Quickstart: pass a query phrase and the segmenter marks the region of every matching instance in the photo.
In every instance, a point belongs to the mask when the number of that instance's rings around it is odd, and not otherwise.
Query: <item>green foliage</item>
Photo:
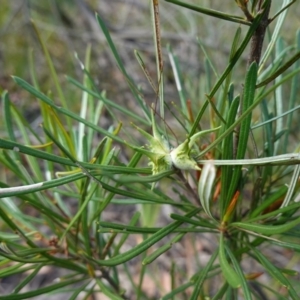
[[[104,91],[99,91],[91,69],[92,62],[91,47],[87,46],[84,63],[77,58],[82,70],[82,83],[68,75],[68,85],[61,84],[45,42],[36,25],[32,23],[46,59],[50,78],[54,84],[54,91],[44,91],[33,64],[31,68],[32,84],[14,75],[14,83],[37,99],[43,122],[38,131],[29,123],[5,90],[2,96],[3,108],[2,112],[7,134],[0,139],[0,163],[2,172],[0,184],[0,249],[0,278],[23,274],[9,295],[2,295],[0,299],[26,299],[42,295],[68,293],[71,300],[99,292],[111,299],[149,299],[143,285],[148,275],[156,284],[156,294],[163,299],[274,299],[299,299],[295,277],[295,257],[299,259],[299,211],[300,207],[299,194],[300,156],[297,142],[299,122],[293,115],[299,95],[298,85],[299,75],[300,31],[295,34],[296,43],[286,47],[281,41],[279,30],[283,25],[285,13],[297,1],[283,1],[282,7],[273,17],[269,14],[273,4],[271,0],[251,1],[235,1],[241,12],[239,16],[174,0],[166,0],[170,5],[183,7],[214,18],[214,22],[232,22],[237,25],[237,31],[228,44],[232,45],[225,70],[218,69],[209,53],[200,42],[200,46],[205,54],[206,73],[199,80],[202,87],[207,82],[207,89],[201,91],[202,102],[200,107],[196,105],[195,91],[188,88],[188,79],[184,78],[177,58],[169,45],[167,49],[178,94],[175,113],[165,99],[164,90],[167,68],[161,47],[159,1],[152,0],[151,5],[155,46],[157,78],[152,78],[142,52],[135,50],[135,56],[157,98],[157,102],[147,106],[145,93],[125,68],[121,55],[103,19],[96,13],[96,20],[105,37],[111,53],[132,94],[138,111],[134,112],[124,104],[109,99]],[[60,270],[59,280],[31,291],[23,291],[40,273],[44,266],[50,266]],[[111,208],[123,208],[132,204],[136,211],[127,222],[106,216]],[[188,245],[193,251],[184,248],[193,273],[188,273],[173,254],[177,245]],[[169,263],[170,287],[162,286],[157,262],[162,258]],[[80,112],[75,112],[71,103],[67,99],[65,90],[74,87],[81,93]],[[202,262],[196,246],[208,236],[211,241],[208,260]],[[260,53],[265,31],[272,22],[276,22],[265,51]],[[248,65],[243,67],[244,79],[236,78],[235,72],[241,68],[241,60],[247,53],[249,46]],[[290,262],[278,263],[284,255],[285,247],[295,256]],[[111,123],[107,129],[97,125],[107,114]],[[167,207],[172,213],[162,223],[159,214]],[[129,129],[121,123],[129,119],[134,126]],[[185,132],[186,136],[175,138],[174,131]],[[136,262],[140,265],[133,270],[130,262]],[[243,35],[240,28],[245,26],[248,31]],[[267,274],[266,279],[261,278],[262,272]]]

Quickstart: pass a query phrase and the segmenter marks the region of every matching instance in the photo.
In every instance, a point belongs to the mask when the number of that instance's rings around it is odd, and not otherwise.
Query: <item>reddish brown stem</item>
[[[271,0],[268,5],[264,10],[262,13],[264,14],[259,25],[258,26],[252,37],[250,45],[250,51],[248,61],[248,65],[255,61],[259,64],[261,56],[262,48],[264,40],[266,30],[269,24],[269,15],[271,4]]]

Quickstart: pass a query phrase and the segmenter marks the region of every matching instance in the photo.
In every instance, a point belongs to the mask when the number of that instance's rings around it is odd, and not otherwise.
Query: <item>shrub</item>
[[[174,0],[165,1],[213,17],[218,22],[237,22],[237,29],[231,42],[231,49],[225,70],[219,70],[202,44],[205,55],[206,75],[200,78],[200,86],[207,86],[201,93],[201,104],[189,89],[171,47],[167,49],[173,76],[178,93],[178,100],[174,106],[165,100],[164,88],[168,73],[161,45],[160,28],[159,1],[153,0],[151,6],[156,54],[157,79],[153,79],[141,52],[135,50],[135,56],[157,97],[152,105],[147,104],[143,89],[135,83],[126,70],[117,49],[103,20],[95,15],[119,69],[127,82],[139,111],[135,112],[109,99],[104,92],[99,91],[90,71],[91,49],[87,47],[85,60],[82,64],[83,82],[67,76],[69,83],[77,87],[82,93],[80,114],[72,111],[72,104],[66,98],[46,46],[36,28],[49,68],[49,73],[55,83],[56,97],[42,91],[32,66],[32,84],[14,75],[14,82],[38,100],[43,121],[40,130],[36,131],[12,102],[7,91],[3,92],[3,113],[8,137],[0,139],[0,161],[3,172],[0,191],[1,239],[1,278],[20,275],[11,293],[0,297],[4,299],[26,299],[41,295],[68,293],[69,299],[86,298],[96,293],[102,293],[110,299],[146,299],[160,297],[166,299],[299,299],[299,289],[296,279],[296,261],[299,257],[299,151],[297,143],[297,119],[293,113],[297,110],[300,46],[300,35],[297,31],[295,44],[287,47],[279,35],[287,9],[294,6],[296,1],[283,1],[281,9],[274,16],[270,16],[271,0],[257,1],[235,0],[242,15],[234,15]],[[48,285],[26,291],[27,286],[46,266],[59,271],[57,280]],[[112,121],[108,129],[98,126],[99,121],[106,113]],[[264,49],[265,34],[272,22],[276,24]],[[127,206],[136,208],[130,219],[124,216]],[[132,121],[132,126],[123,128],[119,118]],[[155,284],[151,296],[146,292],[145,285]],[[119,211],[119,218],[107,216],[112,210]],[[247,66],[241,66],[240,62],[247,53]],[[186,256],[187,266],[179,259],[182,254]],[[242,70],[245,75],[242,79],[235,75]],[[162,282],[166,275],[169,282],[169,287]],[[243,35],[242,26],[248,29]],[[166,214],[164,218],[159,218],[160,213]]]

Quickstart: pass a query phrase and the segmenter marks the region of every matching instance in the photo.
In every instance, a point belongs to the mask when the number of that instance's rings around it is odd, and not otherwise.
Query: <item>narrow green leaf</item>
[[[198,300],[199,298],[199,294],[201,293],[205,279],[207,279],[209,271],[211,270],[214,262],[218,255],[218,251],[216,249],[211,256],[208,262],[204,268],[197,277],[197,280],[194,279],[194,275],[193,278],[191,281],[194,281],[194,289],[192,294],[190,298],[190,300]]]
[[[208,229],[190,228],[178,228],[173,231],[173,233],[214,233],[218,234],[217,230],[213,231]],[[103,227],[107,227],[107,229],[102,228],[98,229],[98,232],[101,233],[109,233],[113,234],[116,233],[124,235],[126,235],[126,231],[125,231],[127,227],[125,226],[123,230],[119,229],[110,229],[110,226],[103,226]],[[141,228],[137,228],[129,233],[132,234],[144,234],[144,233],[148,234],[152,234],[156,232],[162,228],[155,228],[151,227],[147,232]],[[112,228],[113,226],[113,225],[111,226]]]
[[[78,279],[76,279],[66,280],[61,282],[50,285],[46,287],[31,291],[23,293],[12,294],[3,296],[0,296],[0,299],[7,300],[16,300],[27,299],[41,295],[43,295],[60,289],[70,285],[73,285],[86,279],[87,278],[82,277]]]
[[[300,169],[300,165],[296,165],[294,168],[294,171],[291,179],[290,180],[287,192],[285,197],[280,207],[280,208],[288,206],[291,201],[293,196],[294,196],[299,181]]]
[[[83,123],[89,127],[93,128],[95,131],[100,133],[113,139],[114,140],[119,142],[123,144],[125,142],[124,141],[111,133],[105,130],[91,122],[88,121],[78,116],[77,114],[73,113],[69,110],[59,106],[55,105],[51,99],[42,93],[37,90],[31,85],[22,79],[15,76],[13,76],[14,81],[21,87],[26,90],[33,95],[44,102],[57,111],[79,122]]]
[[[100,279],[96,278],[96,282],[100,288],[101,292],[109,298],[109,299],[114,300],[123,300],[124,298],[118,295],[113,291],[110,290]]]
[[[235,270],[236,270],[237,274],[240,279],[242,289],[244,293],[244,299],[251,300],[252,300],[252,298],[250,290],[247,282],[243,272],[240,265],[237,260],[235,254],[234,256],[233,252],[227,247],[226,246],[227,252],[233,265]]]
[[[262,165],[260,166],[266,165],[264,166],[273,165],[273,166],[280,165],[298,165],[300,162],[300,157],[299,153],[289,153],[287,154],[277,155],[269,157],[264,157],[255,159],[251,159],[221,160],[213,160],[213,163],[217,166],[222,166],[226,165],[230,166],[235,166],[258,165],[256,166]],[[197,160],[198,164],[203,164],[207,163],[207,160]]]
[[[31,21],[32,25],[37,36],[43,51],[48,65],[49,70],[55,86],[59,98],[63,107],[67,109],[67,103],[61,86],[59,82],[58,76],[57,74],[53,63],[49,52],[47,48],[45,43],[42,38],[34,21],[32,19]],[[69,129],[71,130],[71,123],[69,119],[67,119]]]
[[[118,255],[120,250],[122,246],[128,238],[130,234],[129,233],[125,233],[121,236],[120,240],[116,246],[115,245],[113,256],[114,256]],[[134,230],[132,231],[136,230],[137,226],[138,225],[136,225],[140,217],[140,212],[136,212],[131,219],[128,226]],[[98,224],[101,226],[103,226],[103,223],[101,222]],[[146,228],[141,228],[144,229],[148,229]],[[127,227],[125,230],[127,231]],[[124,232],[124,229],[123,230]]]
[[[217,229],[219,225],[216,221],[212,220],[212,222],[210,222],[206,219],[197,217],[199,218],[196,220],[172,213],[170,216],[172,219],[186,222],[187,224],[191,224],[199,227],[199,226],[201,227],[213,229]]]
[[[298,96],[299,86],[299,75],[295,76],[292,80],[290,93],[289,104],[288,108],[291,110],[296,106],[295,104]],[[293,127],[291,126],[293,119],[293,114],[292,112],[288,115],[286,123],[286,128],[290,129]],[[300,51],[300,28],[296,33],[296,43],[295,41],[296,46],[296,50]],[[283,146],[284,144],[284,152],[286,152],[287,147],[289,143],[288,144],[289,134],[290,130],[286,135],[284,141]],[[299,68],[300,64],[300,60],[298,60],[294,65],[293,69],[295,70],[295,69]]]
[[[271,300],[272,298],[271,294],[272,296],[273,294],[274,299],[279,300],[287,300],[286,295],[281,295],[279,291],[275,290],[276,289],[276,285],[274,288],[272,285],[272,287],[268,284],[266,284],[260,283],[261,287],[265,289],[265,290],[270,292],[270,294]]]
[[[224,235],[222,232],[220,236],[219,255],[220,265],[224,276],[227,281],[231,287],[232,286],[233,288],[237,288],[241,286],[242,282],[241,283],[241,279],[239,276],[229,263],[226,256],[225,249],[224,239]],[[228,248],[227,251],[229,251]]]
[[[242,113],[252,106],[255,96],[255,89],[257,78],[257,66],[256,62],[253,62],[250,66],[248,71],[246,75],[244,89],[242,104]],[[249,135],[250,130],[251,118],[251,114],[248,114],[247,116],[241,123],[240,133],[238,146],[237,151],[237,157],[235,158],[239,159],[244,158],[247,147],[247,143]]]
[[[96,14],[96,18],[106,38],[108,44],[113,54],[119,68],[127,81],[129,86],[139,105],[143,110],[143,112],[144,112],[148,122],[150,122],[151,117],[150,116],[150,112],[145,103],[140,95],[138,90],[132,80],[129,76],[124,66],[116,48],[110,35],[105,23],[98,14]]]
[[[243,53],[249,42],[253,34],[257,28],[263,16],[263,13],[259,13],[254,19],[243,41],[240,46],[237,50],[232,59],[226,68],[221,76],[216,83],[213,88],[210,92],[208,96],[208,98],[212,99],[215,94],[235,65]],[[192,136],[195,132],[197,128],[203,114],[209,102],[207,100],[203,105],[196,118],[192,128],[188,136]],[[269,2],[270,4],[270,0],[266,0],[263,5],[268,5]],[[205,151],[207,151],[208,148],[212,148],[211,144]],[[213,142],[216,143],[218,139],[217,140]]]
[[[154,251],[143,260],[142,263],[144,265],[150,264],[151,263],[161,255],[167,251],[172,248],[173,244],[178,242],[185,234],[183,233],[179,233],[181,234],[177,234],[174,238],[170,239],[172,240],[161,247],[160,247]]]
[[[134,198],[143,200],[150,201],[150,203],[166,204],[170,204],[174,205],[175,203],[174,201],[160,197],[156,196],[148,190],[148,193],[147,191],[141,192],[143,191],[136,192],[138,191],[133,192],[125,190],[119,189],[121,188],[114,187],[102,181],[99,181],[104,189],[111,192],[115,194],[122,195],[130,198]]]
[[[249,223],[268,220],[278,216],[284,214],[284,218],[279,220],[283,223],[290,220],[294,213],[296,211],[300,208],[300,204],[299,202],[295,202],[295,203],[289,205],[289,206],[277,209],[268,213],[266,213],[250,219],[247,219],[247,223]]]
[[[126,183],[149,183],[156,182],[162,179],[174,174],[176,170],[172,169],[168,171],[164,171],[158,174],[149,176],[133,176],[127,175],[121,176],[117,178],[114,178],[115,181],[121,183],[125,184]]]
[[[173,297],[176,296],[178,294],[183,292],[190,287],[194,285],[194,283],[190,282],[186,282],[188,283],[183,284],[180,286],[174,289],[169,293],[165,295],[160,299],[163,300],[167,300],[172,299],[170,300],[176,299],[178,299]]]
[[[9,259],[3,259],[2,257],[1,261],[0,278],[6,278],[10,276],[18,274],[28,272],[26,271],[30,271],[36,267],[32,265],[28,266],[27,264],[22,263],[16,263],[12,265],[9,264],[11,264],[11,260]],[[27,267],[23,267],[26,266],[27,265]]]
[[[90,234],[90,229],[88,215],[88,208],[87,206],[91,199],[91,194],[88,195],[88,190],[90,186],[90,182],[91,182],[90,178],[86,178],[82,188],[80,192],[81,196],[80,203],[80,211],[81,209],[82,213],[80,216],[81,225],[82,227],[81,232],[83,236],[85,248],[86,253],[90,256],[93,256],[93,251],[91,247]],[[80,225],[78,221],[78,223],[78,228]],[[79,232],[77,232],[78,236]]]
[[[250,66],[246,75],[243,95],[242,102],[242,113],[248,109],[252,105],[254,101],[256,81],[257,81],[257,65],[254,61]],[[251,112],[241,123],[239,134],[238,144],[237,149],[236,159],[240,159],[244,158],[246,152],[250,129],[251,121]],[[227,194],[225,208],[231,200],[236,190],[240,180],[241,174],[241,167],[236,166],[233,173],[232,177],[230,181],[230,185]]]
[[[275,266],[274,263],[270,262],[261,252],[254,248],[252,248],[252,250],[257,258],[260,262],[263,265],[273,278],[277,279],[282,285],[286,287],[289,293],[289,294],[293,300],[298,300],[299,298],[299,294],[298,296],[292,285],[289,281],[283,274],[280,269]]]
[[[16,151],[22,153],[46,160],[58,163],[59,164],[76,167],[78,168],[78,165],[69,159],[65,158],[52,154],[23,145],[21,144],[6,140],[0,138],[0,148],[5,149]],[[107,166],[103,165],[80,162],[80,165],[88,169],[98,169],[98,171],[103,170],[107,171],[108,173],[115,174],[120,174],[125,173],[130,174],[134,173],[151,174],[151,170],[148,168],[136,168],[120,166]],[[102,174],[101,172],[97,174]]]
[[[16,141],[14,131],[12,122],[12,118],[10,108],[10,102],[9,95],[7,91],[4,91],[2,95],[2,98],[4,106],[4,118],[7,132],[10,139],[10,140],[15,141]]]
[[[215,66],[214,65],[212,60],[209,54],[209,51],[207,51],[205,46],[201,39],[199,37],[197,40],[206,60],[210,68],[213,72],[216,78],[220,77],[219,76],[219,75]],[[209,84],[208,86],[210,86]]]
[[[25,184],[27,184],[29,179],[27,169],[25,169],[23,164],[21,164],[21,160],[16,160],[13,154],[6,151],[1,151],[0,156],[0,160],[4,168],[5,166],[11,172],[15,175]],[[2,142],[0,138],[0,147],[1,149]],[[13,150],[18,151],[18,147]]]
[[[16,141],[15,135],[14,131],[20,131],[20,134],[24,143],[29,144],[31,140],[29,136],[31,133],[35,137],[41,142],[41,138],[37,134],[31,127],[30,125],[20,113],[17,109],[15,105],[10,101],[8,94],[4,94],[4,106],[6,126],[8,131],[10,140]],[[40,167],[35,159],[29,157],[25,157],[28,162],[28,166],[26,169],[19,165],[18,169],[25,177],[29,178],[27,174],[27,168],[29,174],[32,170],[33,177],[37,180],[42,180],[42,173]],[[14,156],[16,162],[22,161],[20,155],[16,150],[10,154]],[[16,128],[13,128],[13,120],[16,125]],[[28,180],[27,178],[26,182],[32,182],[31,178]],[[21,177],[20,173],[17,177]]]
[[[294,46],[287,46],[289,47],[284,47],[284,48],[280,54],[276,55],[276,56],[273,61],[272,59],[272,64],[268,65],[262,72],[258,74],[258,79],[257,88],[259,84],[278,70],[282,64],[287,55],[289,55],[290,52],[293,51]]]
[[[155,93],[157,93],[158,89],[155,85],[147,68],[146,69],[146,65],[143,60],[140,54],[137,50],[134,50],[134,53],[137,60],[145,75],[152,89]]]
[[[281,272],[287,275],[291,276],[295,276],[299,275],[299,272],[295,270],[283,268],[279,268]]]
[[[269,242],[275,245],[289,249],[291,249],[294,251],[300,252],[300,245],[295,243],[292,243],[285,241],[289,239],[289,237],[297,238],[298,239],[300,235],[299,233],[299,231],[300,233],[299,226],[292,229],[295,231],[292,231],[292,230],[285,233],[283,237],[283,235],[281,236],[282,240],[277,240],[273,239]],[[292,274],[287,274],[293,276],[296,274],[294,273]],[[292,272],[296,272],[297,274],[297,270]]]
[[[253,104],[245,111],[244,112],[241,117],[240,117],[224,132],[206,148],[197,155],[197,158],[204,156],[207,152],[211,151],[211,149],[215,148],[225,137],[232,133],[232,132],[253,110],[258,104],[270,94],[276,90],[276,88],[295,76],[296,75],[300,72],[300,68],[297,68],[284,77],[278,82],[271,87],[266,91],[257,96]],[[194,124],[198,123],[202,116],[204,112],[207,105],[208,104],[204,104],[201,109],[201,110],[198,115],[199,117]],[[194,127],[197,128],[197,126]]]
[[[50,188],[55,187],[69,183],[83,178],[87,176],[81,173],[77,173],[72,175],[57,179],[49,180],[51,181],[46,181],[28,185],[0,189],[0,198],[3,198],[13,196],[22,195],[50,189]]]
[[[67,76],[67,80],[75,86],[97,99],[100,99],[107,107],[111,107],[116,109],[128,116],[134,120],[136,120],[144,124],[149,125],[149,121],[148,121],[144,118],[139,116],[134,112],[131,110],[126,109],[124,106],[120,105],[117,103],[108,99],[101,93],[96,92],[92,90],[86,86],[69,76]]]
[[[274,143],[273,138],[274,140],[274,133],[273,135],[274,130],[273,125],[272,123],[268,123],[267,126],[264,127],[264,133],[267,145],[267,148],[265,149],[266,153],[266,156],[270,156],[274,155]],[[263,100],[260,106],[261,106],[262,110],[262,115],[265,120],[269,120],[272,118],[272,114],[269,113],[268,104],[266,100]],[[268,169],[265,169],[264,172],[265,176],[270,173]]]
[[[265,51],[260,63],[260,67],[258,73],[260,73],[268,59],[271,54],[279,35],[281,27],[283,26],[284,20],[286,16],[287,12],[287,10],[284,10],[279,16],[277,20],[275,28],[274,28],[272,36],[270,41]],[[282,1],[282,8],[283,8],[291,1],[289,0],[286,0]]]
[[[124,253],[118,255],[110,259],[104,260],[97,260],[97,263],[99,263],[99,265],[106,266],[114,266],[125,262],[140,254],[149,248],[164,237],[168,235],[173,232],[176,228],[180,226],[183,222],[179,221],[176,221],[164,227],[154,234],[149,238],[148,238],[132,249]],[[187,217],[191,217],[197,214],[200,210],[201,209],[196,209],[186,214]]]
[[[262,87],[262,86],[266,85],[274,80],[278,77],[296,62],[300,59],[300,51],[290,58],[282,67],[281,67],[269,77],[263,81],[256,85],[256,88]]]
[[[255,232],[256,233],[268,235],[280,234],[292,229],[293,228],[299,224],[300,224],[300,217],[299,217],[294,220],[290,222],[286,223],[282,225],[267,225],[255,224],[238,222],[234,222],[230,224],[230,227],[236,227],[242,229]]]
[[[76,150],[76,154],[79,160],[83,160],[85,161],[87,160],[83,157],[87,155],[87,151],[83,151],[85,144],[86,146],[87,138],[85,135],[85,125],[84,123],[80,123],[78,127],[78,134],[76,135],[77,139]],[[91,100],[88,94],[84,91],[83,90],[81,98],[80,113],[80,117],[86,119],[88,114],[88,107],[93,105],[94,104]],[[85,62],[83,67],[88,70],[90,69],[91,53],[91,44],[88,44],[86,49],[85,56]],[[84,73],[83,80],[83,85],[89,88],[91,84],[90,84],[88,76]],[[75,57],[79,60],[76,54]]]
[[[223,299],[224,294],[228,291],[229,287],[228,283],[226,282],[228,281],[226,281],[219,290],[211,299],[212,300],[216,300]]]
[[[288,188],[285,186],[281,186],[278,190],[274,191],[271,195],[267,195],[266,198],[264,198],[261,204],[257,206],[250,216],[251,219],[254,218],[259,215],[268,207],[277,200],[283,197],[286,193]]]
[[[187,102],[187,100],[184,93],[183,86],[181,78],[182,77],[178,62],[177,56],[174,55],[172,51],[172,49],[169,44],[167,48],[168,50],[169,58],[173,73],[176,85],[177,90],[179,95],[181,107],[181,110],[180,110],[186,118],[188,117]]]
[[[233,93],[234,87],[233,83],[231,83],[232,72],[230,72],[227,77],[225,81],[224,89],[223,90],[223,95],[221,99],[220,107],[220,111],[221,115],[225,116],[225,110],[227,101],[226,101],[228,97],[228,102],[230,106],[233,98]],[[241,28],[239,27],[236,32],[232,44],[231,48],[230,55],[229,59],[231,60],[236,52],[238,48],[238,45],[240,40],[241,32]]]
[[[252,126],[251,129],[254,129],[263,126],[272,122],[276,120],[285,116],[286,116],[290,117],[295,111],[300,109],[300,105],[298,105],[289,110],[285,112],[280,115],[275,116],[277,117],[269,118],[265,121]],[[286,129],[284,129],[285,134],[290,132]],[[288,125],[287,128],[290,128]],[[264,103],[264,101],[261,102]],[[285,152],[287,151],[282,151]]]
[[[24,257],[26,258],[16,256],[14,255],[10,255],[6,253],[2,253],[1,255],[6,258],[10,260],[10,261],[19,262],[25,264],[41,264],[45,265],[49,264],[49,260],[44,258],[40,258],[32,257],[34,258]]]
[[[80,297],[78,297],[81,292],[82,294],[82,291],[84,291],[86,287],[90,284],[90,281],[87,281],[86,283],[82,285],[78,288],[74,290],[73,288],[72,292],[73,290],[73,293],[68,300],[76,300]]]
[[[227,207],[227,203],[226,200],[228,193],[232,176],[233,170],[234,169],[230,166],[223,166],[221,170],[222,170],[221,175],[221,187],[222,185],[220,201],[221,210],[224,214]],[[226,160],[233,159],[233,131],[231,135],[230,133],[227,137],[224,138],[222,145],[222,159]],[[238,96],[233,99],[233,100],[229,108],[227,120],[226,121],[226,125],[225,130],[229,128],[235,121],[238,109],[240,102],[240,97]]]
[[[32,272],[22,281],[14,288],[13,293],[14,294],[15,292],[15,294],[19,293],[21,289],[27,285],[38,273],[43,266],[42,264],[38,264]]]
[[[248,25],[250,25],[250,23],[243,18],[239,16],[235,16],[231,15],[218,11],[197,6],[176,0],[166,0],[164,1],[168,2],[187,8],[201,13],[207,15],[212,16],[216,18],[237,23]]]

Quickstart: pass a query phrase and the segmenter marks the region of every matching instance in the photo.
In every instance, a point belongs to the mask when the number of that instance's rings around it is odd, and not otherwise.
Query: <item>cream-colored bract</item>
[[[219,127],[212,129],[199,132],[195,134],[191,137],[186,139],[185,141],[174,148],[172,148],[167,140],[159,132],[156,125],[153,110],[151,115],[152,119],[152,129],[153,135],[149,134],[140,128],[135,126],[138,131],[148,140],[147,149],[143,148],[134,148],[147,156],[150,160],[149,164],[152,169],[152,174],[155,175],[165,171],[167,171],[174,167],[181,170],[201,170],[197,163],[193,157],[192,153],[193,147],[197,139],[206,134],[217,130],[221,127]]]

